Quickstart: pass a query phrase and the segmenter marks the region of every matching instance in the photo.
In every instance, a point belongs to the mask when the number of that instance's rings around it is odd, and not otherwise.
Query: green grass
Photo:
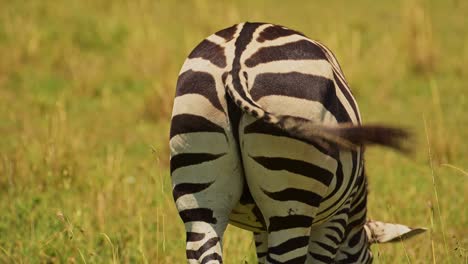
[[[468,113],[468,54],[467,1],[379,1],[361,0],[352,2],[334,1],[321,2],[311,1],[130,1],[0,1],[0,263],[184,263],[184,229],[172,202],[168,163],[168,124],[176,79],[184,58],[199,41],[217,30],[245,20],[274,22],[299,30],[324,43],[335,52],[357,99],[365,122],[382,122],[410,127],[415,133],[414,155],[407,157],[380,149],[370,149],[367,154],[367,169],[370,181],[369,216],[375,219],[430,228],[428,233],[402,243],[374,246],[376,263],[468,263],[468,214],[466,205],[468,189]],[[247,232],[230,227],[226,235],[224,246],[227,263],[255,263],[252,238]]]

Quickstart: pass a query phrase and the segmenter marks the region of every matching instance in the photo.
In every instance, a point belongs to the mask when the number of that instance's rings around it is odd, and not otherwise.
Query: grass
[[[373,246],[376,263],[468,263],[468,214],[466,205],[468,188],[468,142],[467,88],[468,34],[466,16],[468,5],[467,1],[380,1],[361,0],[350,3],[331,1],[320,3],[296,0],[286,2],[256,1],[131,1],[0,1],[0,155],[0,263],[184,263],[184,231],[172,201],[168,164],[167,139],[172,100],[177,75],[185,57],[196,44],[214,31],[241,21],[270,21],[299,30],[324,43],[335,52],[359,103],[365,122],[383,122],[410,127],[415,135],[414,154],[410,157],[379,149],[370,149],[367,154],[367,169],[370,181],[369,216],[375,219],[429,228],[430,232],[403,243]],[[226,263],[255,263],[252,238],[247,232],[229,226],[224,244]]]

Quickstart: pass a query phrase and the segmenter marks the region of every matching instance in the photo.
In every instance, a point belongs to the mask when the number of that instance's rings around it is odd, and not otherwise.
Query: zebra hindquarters
[[[249,188],[256,203],[262,212],[268,233],[268,253],[266,257],[266,263],[284,263],[289,261],[296,263],[305,263],[307,256],[311,227],[323,197],[326,195],[336,169],[336,161],[309,144],[289,137],[283,132],[260,120],[244,115],[240,125],[240,135],[241,149],[246,179]]]
[[[370,243],[364,228],[367,220],[367,179],[363,171],[359,176],[355,186],[356,192],[353,196],[348,215],[349,219],[346,228],[344,241],[341,243],[334,261],[336,263],[372,263],[373,258],[370,248]]]
[[[171,153],[171,175],[173,186],[173,197],[180,216],[184,223],[186,231],[186,254],[189,263],[222,263],[222,237],[228,223],[228,218],[232,208],[239,202],[244,182],[237,146],[233,137],[228,131],[208,120],[201,120],[201,116],[184,114],[176,115],[172,118],[170,143]]]

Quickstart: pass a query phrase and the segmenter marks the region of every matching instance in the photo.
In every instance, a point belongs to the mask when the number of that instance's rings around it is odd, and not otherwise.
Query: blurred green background
[[[387,150],[370,148],[367,154],[367,169],[370,182],[369,218],[430,228],[425,234],[403,243],[374,246],[375,263],[468,263],[468,141],[468,20],[468,1],[459,0],[341,1],[201,1],[109,1],[12,1],[0,0],[0,263],[185,263],[185,232],[172,202],[168,163],[168,129],[175,84],[179,70],[187,54],[204,38],[218,30],[246,20],[277,23],[298,30],[328,46],[336,55],[359,103],[364,122],[381,122],[410,127],[415,135],[414,154],[408,158]],[[246,231],[229,227],[224,243],[226,263],[255,263],[252,237]]]

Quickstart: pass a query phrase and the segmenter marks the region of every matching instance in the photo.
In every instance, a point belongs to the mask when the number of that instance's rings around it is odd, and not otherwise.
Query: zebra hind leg
[[[346,228],[349,221],[348,213],[350,208],[350,204],[348,201],[332,218],[323,223],[316,226],[312,227],[310,235],[307,263],[335,263],[335,259],[342,241],[345,239]]]
[[[222,237],[227,227],[229,212],[239,199],[241,188],[236,188],[235,184],[226,186],[234,186],[233,190],[222,190],[222,186],[215,182],[205,190],[196,194],[186,195],[179,197],[175,193],[176,203],[179,210],[179,214],[184,223],[186,231],[186,254],[188,263],[208,263],[212,264],[217,263],[222,263]]]
[[[209,264],[222,263],[222,238],[228,223],[229,214],[240,199],[244,183],[243,176],[235,150],[226,149],[225,153],[221,155],[191,154],[200,150],[192,148],[188,154],[180,152],[172,157],[171,163],[173,190],[173,197],[181,219],[184,223],[186,231],[186,252],[188,263],[198,263]],[[212,136],[212,140],[217,139]],[[177,160],[182,158],[186,160]]]
[[[205,222],[197,222],[195,223],[186,223],[186,230],[188,230],[186,234],[186,255],[188,263],[192,263],[196,264],[201,263],[222,263],[222,247],[221,243],[222,237],[225,227],[216,226]],[[216,231],[217,228],[220,231]]]

